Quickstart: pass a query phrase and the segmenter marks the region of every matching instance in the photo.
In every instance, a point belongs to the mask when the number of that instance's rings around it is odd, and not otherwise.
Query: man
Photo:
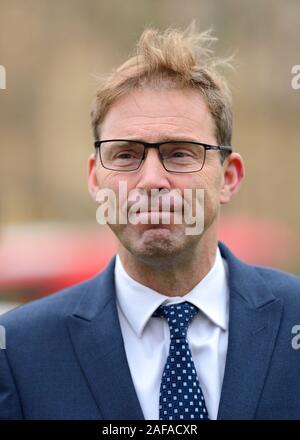
[[[1,318],[7,337],[6,350],[0,351],[0,418],[53,419],[270,419],[296,419],[300,417],[300,353],[292,343],[294,325],[300,324],[300,281],[298,277],[273,270],[246,265],[237,259],[226,246],[218,242],[218,224],[221,205],[229,202],[237,191],[244,174],[242,157],[231,149],[231,108],[229,92],[206,45],[210,40],[209,33],[198,34],[191,27],[185,34],[171,29],[163,34],[147,29],[140,38],[137,54],[112,74],[98,92],[92,114],[96,152],[89,157],[88,180],[90,194],[103,206],[102,190],[107,189],[117,196],[115,202],[105,207],[123,208],[124,201],[119,192],[121,182],[136,196],[125,196],[127,221],[120,220],[122,210],[109,218],[109,224],[117,239],[117,255],[103,272],[92,279],[46,298],[24,306]],[[199,233],[187,233],[187,226],[199,199],[197,189],[204,190],[203,225]],[[175,192],[182,203],[186,189],[194,193],[189,203],[175,204]],[[191,212],[180,222],[175,221],[176,214],[182,214],[185,208]],[[134,210],[138,197],[147,198],[147,203]],[[172,194],[166,209],[163,199]],[[159,202],[153,208],[152,198]]]

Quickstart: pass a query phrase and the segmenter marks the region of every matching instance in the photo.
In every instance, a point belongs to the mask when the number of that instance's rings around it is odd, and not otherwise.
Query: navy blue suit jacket
[[[0,317],[0,323],[6,327],[6,349],[0,350],[0,419],[140,419],[144,418],[134,387],[126,357],[116,306],[114,280],[114,258],[105,271],[91,279],[43,299],[27,304]],[[270,269],[251,266],[240,262],[223,244],[219,243],[222,255],[227,261],[229,270],[230,308],[229,340],[224,379],[218,414],[218,419],[300,419],[300,351],[292,347],[292,328],[300,323],[300,278],[289,274]]]

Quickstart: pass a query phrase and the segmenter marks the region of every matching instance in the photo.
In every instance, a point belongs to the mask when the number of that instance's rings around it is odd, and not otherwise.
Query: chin
[[[200,235],[186,235],[185,231],[186,225],[143,225],[126,225],[120,228],[120,224],[117,227],[111,226],[112,231],[116,236],[120,244],[133,256],[149,265],[158,266],[163,266],[172,264],[190,258],[190,254],[193,248],[195,248],[200,239]]]
[[[138,234],[136,230],[131,236],[127,236],[125,240],[121,240],[122,244],[126,247],[129,252],[145,262],[152,265],[160,265],[165,264],[168,260],[175,261],[190,245],[188,237],[184,235],[184,231],[171,229],[169,228],[156,226],[155,228],[148,228]]]

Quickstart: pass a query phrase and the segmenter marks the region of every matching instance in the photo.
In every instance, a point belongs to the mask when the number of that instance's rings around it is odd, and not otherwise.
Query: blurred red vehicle
[[[18,226],[12,226],[2,229],[0,237],[0,299],[8,301],[25,302],[48,294],[65,287],[89,278],[104,268],[115,251],[114,237],[110,231],[105,227],[97,225],[83,225],[55,224],[37,224]],[[267,265],[279,268],[294,258],[298,249],[297,236],[289,230],[286,226],[267,221],[244,217],[232,216],[222,218],[220,229],[220,239],[225,242],[238,257],[247,262],[262,265]]]

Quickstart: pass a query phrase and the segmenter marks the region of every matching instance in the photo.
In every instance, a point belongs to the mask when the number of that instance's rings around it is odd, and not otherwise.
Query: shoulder
[[[62,321],[65,317],[73,312],[78,303],[84,295],[86,291],[93,282],[101,277],[99,273],[97,276],[80,283],[61,290],[41,299],[36,300],[20,306],[0,316],[0,325],[4,325],[7,330],[16,330],[17,333],[21,333],[27,328],[34,328],[36,332],[42,327],[44,328],[48,326],[52,326]]]
[[[292,274],[268,267],[253,265],[244,262],[237,258],[224,243],[219,243],[221,254],[227,263],[229,284],[232,291],[236,292],[247,301],[251,304],[259,305],[260,304],[265,304],[275,299],[280,299],[286,304],[299,307],[300,303],[300,277]]]
[[[115,258],[113,257],[104,270],[93,277],[87,280],[52,294],[44,298],[23,305],[5,314],[0,316],[0,325],[4,326],[7,332],[24,339],[24,337],[32,337],[36,340],[39,334],[50,335],[52,331],[57,334],[61,331],[65,331],[65,323],[68,316],[79,313],[87,319],[95,315],[105,308],[106,304],[114,297],[114,274]],[[23,333],[27,331],[27,336]]]
[[[257,266],[253,266],[253,267],[264,281],[271,289],[274,295],[279,298],[286,300],[289,299],[296,302],[300,304],[300,277],[291,273],[285,272],[275,269],[265,267]]]

